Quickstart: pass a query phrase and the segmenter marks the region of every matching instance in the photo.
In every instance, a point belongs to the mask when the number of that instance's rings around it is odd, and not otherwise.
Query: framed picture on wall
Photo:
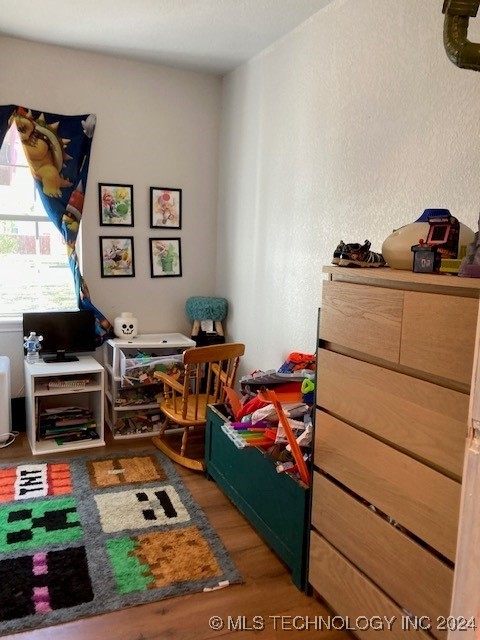
[[[133,191],[133,185],[119,184],[105,184],[99,183],[99,200],[100,222],[100,226],[123,226],[134,227]]]
[[[134,240],[132,236],[124,237],[100,236],[100,249],[101,277],[135,277],[134,254]]]
[[[182,207],[182,190],[177,188],[157,187],[150,187],[150,228],[168,228],[181,229]]]
[[[151,277],[177,277],[182,276],[181,247],[181,238],[149,238],[150,248]]]

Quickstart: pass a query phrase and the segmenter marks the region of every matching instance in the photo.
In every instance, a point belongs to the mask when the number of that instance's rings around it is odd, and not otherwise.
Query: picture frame
[[[182,277],[181,237],[173,238],[149,238],[151,274],[151,278],[162,277]]]
[[[133,185],[125,184],[99,183],[98,188],[100,223],[101,226],[111,226],[134,227],[134,216]]]
[[[181,229],[182,217],[182,189],[166,187],[150,187],[150,228],[162,228]]]
[[[100,252],[101,278],[112,277],[135,277],[134,249],[134,240],[133,236],[100,236]]]

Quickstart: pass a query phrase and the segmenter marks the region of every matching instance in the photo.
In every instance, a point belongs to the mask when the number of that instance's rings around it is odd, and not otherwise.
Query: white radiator
[[[5,441],[6,437],[11,431],[11,409],[10,386],[10,361],[8,357],[4,356],[0,356],[0,442]]]

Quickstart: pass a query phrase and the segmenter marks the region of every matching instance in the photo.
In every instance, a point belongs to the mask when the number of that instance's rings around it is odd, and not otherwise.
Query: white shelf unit
[[[180,333],[141,334],[131,339],[116,338],[108,340],[104,346],[104,366],[106,373],[105,412],[105,420],[111,431],[114,439],[129,439],[143,437],[150,437],[159,433],[160,417],[158,402],[154,399],[155,395],[161,392],[161,384],[137,385],[133,387],[122,387],[121,362],[123,358],[133,358],[138,352],[149,356],[165,356],[181,354],[185,350],[196,346],[195,341]],[[122,404],[128,394],[132,393],[132,389],[143,391],[150,396],[149,401],[143,404]],[[147,420],[143,431],[140,425],[133,431],[132,425],[139,416],[146,416]]]
[[[104,434],[104,370],[101,364],[90,356],[79,356],[79,360],[74,362],[52,363],[45,363],[41,359],[36,363],[24,362],[26,415],[28,440],[34,455],[57,453],[69,450],[86,449],[105,445]],[[41,439],[38,433],[39,413],[50,408],[76,406],[91,410],[99,438],[94,440],[75,441],[59,444],[54,440]],[[89,381],[82,386],[70,386],[55,388],[49,388],[49,382],[58,381],[68,384],[77,379],[84,379]]]

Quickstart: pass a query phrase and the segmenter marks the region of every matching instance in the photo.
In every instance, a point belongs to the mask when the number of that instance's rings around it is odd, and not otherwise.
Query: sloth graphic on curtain
[[[37,111],[15,105],[0,106],[0,145],[12,124],[16,125],[35,184],[49,218],[62,235],[65,241],[69,263],[73,276],[76,295],[79,309],[93,311],[96,319],[96,331],[97,347],[114,334],[112,325],[92,303],[86,283],[81,273],[76,248],[76,242],[81,221],[91,148],[96,121],[95,115],[91,114],[75,116],[67,116]]]

